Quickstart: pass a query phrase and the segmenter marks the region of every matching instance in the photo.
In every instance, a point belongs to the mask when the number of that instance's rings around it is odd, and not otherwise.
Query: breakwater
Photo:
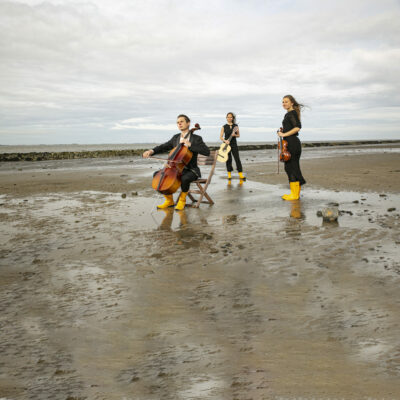
[[[54,160],[71,159],[94,158],[127,157],[140,156],[146,149],[125,149],[123,150],[107,150],[85,151],[73,151],[51,152],[37,152],[15,153],[0,153],[0,162],[15,161],[37,161]],[[343,141],[321,142],[303,142],[301,147],[323,147],[346,146],[374,145],[389,144],[400,144],[400,140],[366,140],[364,141]],[[248,150],[276,149],[277,144],[246,144],[238,146],[241,151]],[[211,150],[217,150],[219,146],[209,146]]]

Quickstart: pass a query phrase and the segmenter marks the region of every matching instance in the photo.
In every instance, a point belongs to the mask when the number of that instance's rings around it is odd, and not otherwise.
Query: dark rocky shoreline
[[[0,162],[14,161],[38,161],[53,160],[70,159],[93,158],[127,157],[135,156],[139,156],[147,149],[127,149],[123,150],[103,150],[91,151],[69,152],[39,152],[17,153],[0,153]],[[363,141],[343,141],[321,142],[303,142],[302,144],[303,148],[312,147],[354,146],[361,145],[397,144],[399,144],[400,140],[367,140]],[[238,146],[240,150],[251,150],[274,149],[278,146],[275,144],[250,144]],[[210,146],[211,151],[220,148],[215,146]]]

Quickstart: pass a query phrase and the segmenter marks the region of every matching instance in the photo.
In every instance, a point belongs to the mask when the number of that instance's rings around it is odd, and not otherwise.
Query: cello
[[[165,166],[154,175],[152,182],[152,188],[162,194],[167,195],[175,193],[179,188],[181,184],[181,178],[182,172],[185,167],[190,161],[193,154],[189,149],[189,148],[182,143],[173,148],[170,152]],[[188,138],[194,131],[201,129],[200,125],[196,123],[194,128],[190,129],[184,138]],[[161,158],[151,157],[157,159],[166,160]]]

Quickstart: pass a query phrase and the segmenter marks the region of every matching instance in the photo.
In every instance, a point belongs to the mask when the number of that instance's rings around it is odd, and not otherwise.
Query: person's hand
[[[181,144],[182,142],[185,146],[189,147],[191,146],[191,142],[188,141],[190,140],[183,138],[181,138],[180,141]]]
[[[278,136],[283,137],[285,137],[283,132],[281,131],[279,131],[277,132]]]
[[[224,144],[225,143],[229,145],[231,143],[227,140],[224,140]]]
[[[144,158],[148,158],[155,153],[154,152],[153,150],[148,150],[144,152],[142,156]]]

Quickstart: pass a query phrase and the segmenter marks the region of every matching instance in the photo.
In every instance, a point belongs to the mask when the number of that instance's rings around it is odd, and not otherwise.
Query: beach
[[[400,281],[400,144],[370,145],[304,149],[301,165],[306,182],[300,201],[286,202],[279,197],[289,189],[282,162],[278,167],[274,150],[242,151],[241,156],[247,180],[226,179],[225,165],[218,164],[208,191],[216,204],[182,210],[155,210],[162,199],[151,187],[151,176],[160,166],[160,162],[133,157],[0,163],[0,274],[0,399],[105,399],[109,400],[210,399],[291,399],[377,399],[400,399],[400,295],[398,290]],[[339,209],[338,222],[324,222],[319,212],[327,207]]]

